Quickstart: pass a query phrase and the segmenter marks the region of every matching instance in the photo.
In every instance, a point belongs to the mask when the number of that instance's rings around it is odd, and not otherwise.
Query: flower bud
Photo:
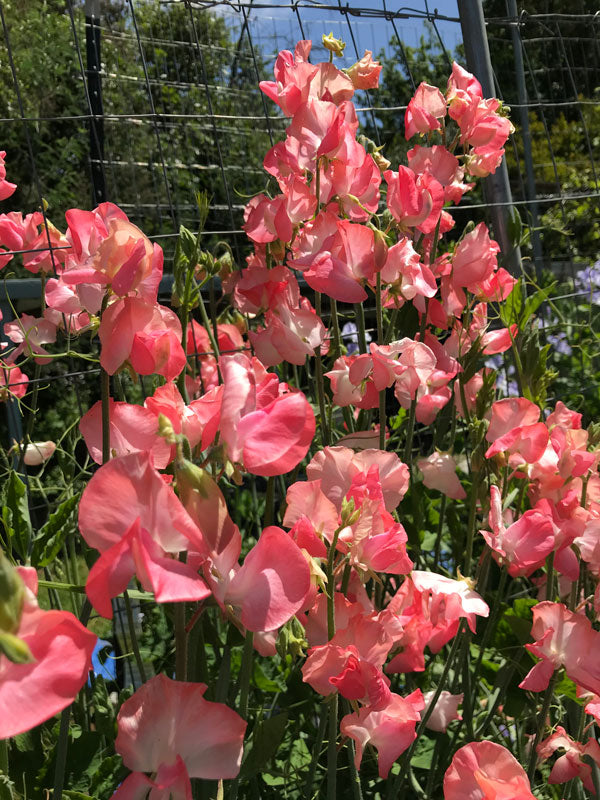
[[[186,459],[182,459],[176,462],[175,466],[177,486],[182,498],[187,497],[191,491],[198,491],[201,496],[205,498],[209,497],[209,490],[213,480],[207,472],[190,461]]]
[[[170,419],[164,414],[160,413],[158,417],[158,435],[164,438],[168,444],[173,445],[177,443],[177,437]]]
[[[0,631],[12,634],[18,630],[20,623],[25,595],[25,586],[18,573],[0,551]]]
[[[331,34],[322,36],[322,42],[324,47],[330,52],[338,56],[342,56],[346,45],[341,39],[337,39],[333,36],[333,32],[329,32]]]
[[[35,660],[26,642],[13,634],[5,632],[0,632],[0,654],[5,655],[11,662],[19,664],[30,663]]]

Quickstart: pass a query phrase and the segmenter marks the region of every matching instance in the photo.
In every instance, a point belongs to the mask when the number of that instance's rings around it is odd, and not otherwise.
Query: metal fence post
[[[482,0],[458,0],[458,7],[468,70],[475,75],[482,85],[484,96],[492,98],[495,94],[493,74],[483,12]],[[484,180],[484,192],[486,201],[489,205],[494,234],[504,255],[506,268],[514,275],[521,275],[522,271],[520,247],[514,247],[509,234],[508,226],[512,205],[512,196],[505,159],[494,173]]]
[[[99,25],[100,17],[100,0],[85,0],[86,58],[86,75],[90,110],[90,156],[93,200],[93,205],[97,205],[107,200],[105,176],[103,167],[104,153],[104,128],[102,94],[100,47],[101,43],[101,33]]]

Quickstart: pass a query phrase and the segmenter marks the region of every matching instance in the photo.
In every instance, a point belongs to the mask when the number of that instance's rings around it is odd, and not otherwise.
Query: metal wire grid
[[[283,137],[286,122],[258,88],[258,80],[272,78],[272,64],[279,49],[292,48],[298,38],[312,38],[316,58],[328,56],[320,45],[321,33],[330,31],[349,42],[341,66],[349,66],[366,48],[391,52],[389,42],[395,35],[402,62],[399,66],[413,87],[418,81],[407,45],[418,45],[421,35],[431,36],[439,48],[438,56],[448,67],[461,38],[459,16],[417,9],[393,8],[384,0],[373,0],[369,6],[329,3],[189,2],[185,0],[129,0],[114,7],[87,0],[84,6],[71,0],[51,12],[67,44],[68,69],[44,61],[47,86],[68,75],[70,102],[49,107],[35,104],[21,77],[27,39],[16,35],[14,7],[6,0],[0,6],[6,56],[4,66],[7,91],[2,107],[3,131],[20,130],[22,171],[30,175],[25,193],[31,211],[52,194],[56,175],[39,156],[54,136],[69,127],[68,145],[60,158],[63,172],[75,152],[79,179],[50,209],[50,217],[61,227],[61,214],[67,207],[109,200],[120,205],[137,224],[170,253],[180,224],[195,228],[194,190],[205,188],[213,198],[206,234],[229,239],[242,263],[245,241],[240,225],[246,198],[266,186],[262,158],[271,143]],[[579,265],[595,261],[594,255],[573,246],[573,239],[554,235],[543,227],[553,213],[567,226],[572,224],[571,208],[584,200],[590,207],[581,226],[599,223],[597,167],[600,141],[589,121],[598,109],[596,91],[599,73],[598,14],[511,14],[508,0],[506,16],[487,19],[499,94],[513,109],[513,119],[522,121],[508,148],[514,203],[537,228],[527,255],[539,265],[561,270],[573,280],[571,295],[577,295],[576,273]],[[357,94],[358,118],[370,124],[375,139],[389,115],[402,115],[409,97],[396,97],[394,104],[380,105],[376,92]],[[583,146],[566,159],[556,157],[554,127],[562,117],[581,121]],[[458,227],[488,206],[468,198],[458,209]],[[565,179],[568,169],[591,177],[589,184],[577,186]],[[538,149],[530,147],[532,126]],[[10,307],[4,304],[5,318],[10,318]]]

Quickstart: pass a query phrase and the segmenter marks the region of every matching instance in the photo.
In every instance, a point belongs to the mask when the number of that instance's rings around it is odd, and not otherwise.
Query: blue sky
[[[287,0],[274,0],[273,7],[252,8],[250,15],[251,31],[254,42],[260,46],[263,54],[274,54],[300,37],[300,27],[297,16],[290,8],[277,8],[278,4],[285,5]],[[347,41],[347,64],[338,62],[340,66],[347,66],[356,59],[350,38],[348,24],[344,15],[339,13],[335,0],[327,0],[324,8],[306,8],[307,0],[300,0],[304,3],[299,12],[306,38],[312,38],[315,42],[320,40],[321,34],[331,32]],[[380,17],[347,15],[361,56],[366,48],[378,53],[381,48],[387,48],[388,41],[395,31],[391,22]],[[428,2],[424,0],[414,0],[408,7],[392,0],[386,0],[387,10],[423,13],[428,9],[432,13],[436,8],[440,15],[457,18],[458,13],[456,0],[436,0]],[[395,26],[403,42],[410,46],[415,46],[425,31],[423,19],[395,19]],[[459,22],[439,21],[438,28],[445,45],[451,51],[462,41]],[[348,4],[350,8],[357,7],[363,9],[383,10],[383,0],[355,0]],[[259,5],[264,6],[268,0],[258,0]],[[345,7],[346,0],[340,0]],[[235,22],[239,23],[239,14]]]

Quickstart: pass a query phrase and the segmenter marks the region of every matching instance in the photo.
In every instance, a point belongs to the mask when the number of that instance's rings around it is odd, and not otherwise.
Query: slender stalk
[[[472,471],[473,481],[471,489],[471,494],[469,512],[469,517],[467,531],[467,536],[465,548],[464,575],[469,576],[470,574],[474,539],[476,524],[477,501],[481,479],[481,471],[479,469]]]
[[[125,605],[130,638],[138,671],[139,672],[142,683],[146,683],[146,674],[138,643],[133,616],[130,598],[126,589],[123,594]]]
[[[337,744],[338,722],[338,696],[336,692],[332,698],[329,705],[329,728],[328,739],[327,762],[327,800],[337,800],[336,795],[337,783]]]
[[[330,355],[334,360],[340,355],[341,349],[341,341],[338,316],[337,311],[337,301],[334,299],[330,299],[331,327],[333,334],[332,340],[333,342],[333,347]]]
[[[383,344],[383,315],[381,293],[381,276],[378,271],[376,278],[376,313],[377,335],[377,340],[379,344]],[[380,426],[379,437],[379,446],[380,450],[385,450],[386,438],[385,439],[386,417],[386,391],[384,387],[379,393],[379,422]]]
[[[458,653],[462,650],[463,634],[469,633],[464,622],[455,637],[434,694],[426,709],[416,730],[416,736],[410,747],[405,753],[402,760],[400,772],[394,781],[390,782],[388,794],[388,800],[395,800],[402,796],[401,792],[410,767],[410,762],[419,741],[431,716],[445,686],[451,669]]]
[[[175,675],[177,681],[185,681],[187,677],[187,633],[185,629],[185,602],[179,602],[174,605],[174,615],[175,637],[176,654]]]
[[[53,793],[53,800],[62,800],[68,743],[68,734],[71,710],[71,704],[63,710],[61,716],[57,749]]]
[[[351,784],[354,800],[363,800],[362,790],[360,776],[355,764],[355,747],[352,739],[348,739],[346,747]],[[345,699],[342,701],[344,713],[349,714],[351,711],[351,707],[349,701]]]
[[[554,556],[555,554],[553,550],[549,555],[546,561],[546,572],[547,576],[546,593],[546,600],[552,602],[554,599]]]
[[[252,670],[254,649],[253,642],[253,631],[247,631],[245,638],[240,671],[240,690],[239,713],[243,719],[247,719],[250,681]]]
[[[305,800],[312,800],[313,796],[313,788],[322,745],[329,715],[329,711],[327,707],[323,706],[316,737],[311,761],[305,787]]]
[[[362,355],[367,352],[366,329],[364,311],[364,307],[362,303],[357,303],[354,305],[355,313],[355,318],[357,323],[358,341],[360,351]]]
[[[315,367],[317,392],[321,425],[321,433],[324,447],[330,444],[330,439],[327,422],[323,371],[322,356],[318,348],[315,354]],[[315,309],[318,316],[321,317],[321,293],[315,292]]]
[[[555,671],[550,681],[545,693],[543,703],[542,710],[538,718],[538,725],[533,743],[531,749],[530,758],[527,772],[530,782],[532,781],[535,773],[538,758],[537,755],[537,748],[541,739],[546,724],[546,720],[553,696],[557,675],[557,671]]]
[[[254,648],[253,643],[253,631],[247,631],[244,643],[239,679],[240,697],[239,701],[238,712],[243,719],[247,719],[248,713],[248,706],[250,685],[250,681],[252,672]],[[238,795],[239,783],[239,777],[232,782],[229,794],[230,800],[236,800]]]
[[[267,485],[265,503],[264,526],[267,527],[273,524],[274,510],[274,477],[270,476],[267,480]]]
[[[0,800],[14,800],[14,795],[11,786],[3,781],[2,779],[5,775],[7,780],[9,776],[8,745],[8,740],[0,740]]]
[[[417,399],[415,392],[415,396],[411,403],[408,424],[403,461],[409,466],[411,483],[412,482],[413,468],[411,457],[414,433]],[[425,310],[421,317],[419,333],[419,341],[423,343],[428,313],[429,298],[426,298]]]

